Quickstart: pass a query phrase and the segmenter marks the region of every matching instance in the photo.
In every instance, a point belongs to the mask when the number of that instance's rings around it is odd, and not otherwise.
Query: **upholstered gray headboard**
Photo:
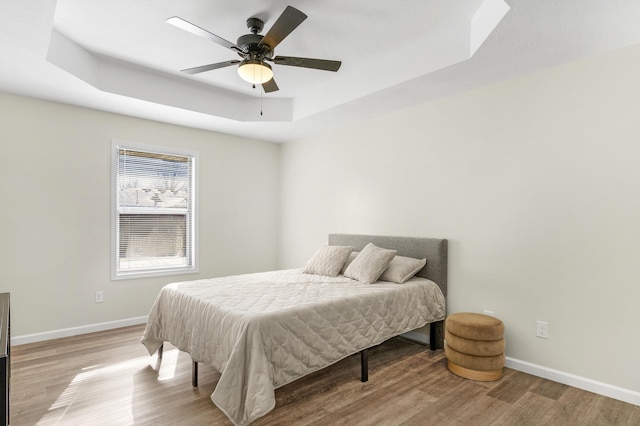
[[[426,258],[427,262],[425,267],[416,274],[431,280],[438,284],[445,296],[447,295],[447,274],[448,252],[448,240],[444,239],[411,237],[380,236],[370,235],[340,234],[329,234],[328,241],[329,245],[346,245],[353,246],[355,251],[360,251],[370,242],[380,247],[397,250],[398,255],[417,258]]]

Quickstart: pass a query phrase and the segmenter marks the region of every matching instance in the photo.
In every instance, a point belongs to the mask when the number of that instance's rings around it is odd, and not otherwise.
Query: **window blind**
[[[194,160],[192,156],[153,152],[117,147],[116,198],[116,274],[121,274],[186,269],[194,268],[194,181]]]

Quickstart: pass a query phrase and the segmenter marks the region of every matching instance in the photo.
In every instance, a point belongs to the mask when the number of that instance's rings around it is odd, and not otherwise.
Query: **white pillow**
[[[339,274],[353,249],[353,246],[326,246],[317,250],[313,257],[308,261],[303,271],[303,273],[336,277]]]
[[[378,247],[370,242],[356,257],[350,265],[345,270],[344,275],[350,278],[357,280],[361,282],[370,284],[376,282],[378,279],[387,268],[397,251],[393,250],[385,249]]]
[[[344,271],[345,272],[347,267],[350,265],[360,252],[358,251],[351,251],[353,252],[349,255],[347,260],[341,270],[340,274],[344,275]]]
[[[426,259],[418,259],[396,255],[392,260],[387,268],[380,277],[380,280],[401,283],[405,282],[411,278],[426,265]]]

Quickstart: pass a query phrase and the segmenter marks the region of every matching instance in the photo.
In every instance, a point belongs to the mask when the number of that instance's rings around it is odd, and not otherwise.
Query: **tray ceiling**
[[[640,2],[633,0],[535,0],[469,0],[461,2],[406,0],[401,2],[371,1],[247,1],[243,2],[191,0],[179,2],[164,0],[64,0],[24,1],[10,0],[0,6],[5,21],[0,28],[0,52],[8,65],[0,68],[0,90],[171,123],[278,142],[302,138],[359,120],[418,104],[591,55],[640,42]],[[338,60],[343,64],[337,73],[273,64],[274,73],[280,91],[266,94],[240,79],[234,66],[191,76],[180,72],[181,69],[239,58],[234,52],[165,23],[167,18],[177,15],[232,42],[248,32],[245,21],[253,15],[265,20],[265,33],[289,3],[309,17],[276,47],[276,54]]]

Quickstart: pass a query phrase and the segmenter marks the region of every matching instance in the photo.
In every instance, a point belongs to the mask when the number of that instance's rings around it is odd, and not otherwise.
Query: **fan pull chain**
[[[264,88],[261,84],[260,95],[260,114],[262,117],[263,113],[263,96]],[[260,72],[261,82],[263,77],[262,75],[263,71],[263,67],[260,67]]]

